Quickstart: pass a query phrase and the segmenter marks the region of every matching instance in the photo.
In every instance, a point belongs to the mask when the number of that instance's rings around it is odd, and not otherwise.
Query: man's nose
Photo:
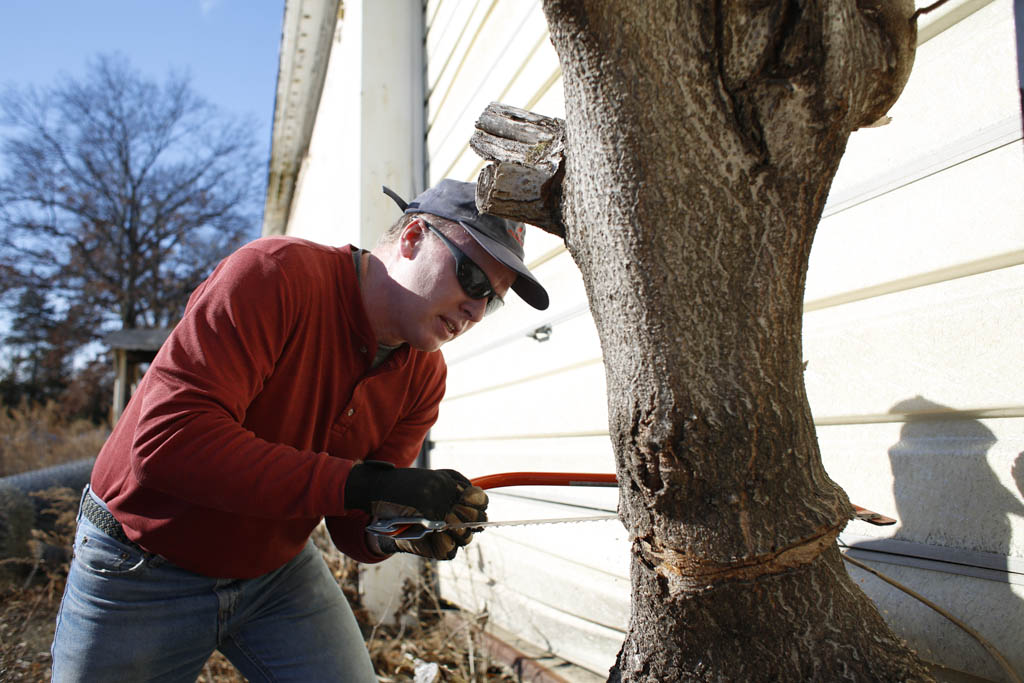
[[[481,321],[484,316],[486,310],[487,300],[486,298],[476,299],[469,298],[464,306],[464,310],[466,311],[471,323],[476,323]]]

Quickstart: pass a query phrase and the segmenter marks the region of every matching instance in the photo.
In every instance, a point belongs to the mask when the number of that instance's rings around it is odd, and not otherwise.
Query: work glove
[[[382,461],[367,461],[352,467],[345,488],[346,508],[363,510],[380,519],[400,517],[423,517],[435,521],[443,520],[451,524],[486,521],[487,496],[482,489],[474,486],[462,475],[455,470],[400,469]],[[459,548],[471,542],[473,533],[471,529],[435,531],[419,539],[395,539],[384,536],[377,537],[378,548],[384,553],[404,552],[434,559],[448,560],[454,558]]]

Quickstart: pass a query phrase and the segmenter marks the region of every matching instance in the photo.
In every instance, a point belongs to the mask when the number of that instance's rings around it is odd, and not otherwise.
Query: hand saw
[[[418,539],[437,531],[525,525],[603,521],[618,519],[618,514],[611,513],[593,516],[501,521],[449,523],[420,517],[404,517],[375,520],[365,528],[370,532],[398,539]],[[585,486],[612,487],[617,485],[616,474],[589,473],[511,472],[484,476],[470,480],[472,484],[482,489],[530,485],[559,486]],[[895,524],[896,520],[853,504],[857,519],[881,526]]]

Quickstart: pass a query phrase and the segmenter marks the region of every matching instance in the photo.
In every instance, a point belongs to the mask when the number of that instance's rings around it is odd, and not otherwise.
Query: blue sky
[[[189,70],[194,89],[210,101],[228,111],[252,117],[258,125],[257,137],[265,160],[269,153],[284,0],[0,0],[0,85],[50,85],[61,72],[73,77],[83,74],[86,61],[100,53],[121,52],[146,76],[162,82],[170,70]]]
[[[261,180],[266,181],[266,160],[269,156],[284,0],[0,0],[0,86],[50,86],[61,73],[75,78],[84,74],[86,63],[97,54],[118,52],[127,56],[133,66],[149,78],[162,82],[171,70],[188,70],[195,91],[226,111],[252,118],[258,126],[256,134],[262,156]],[[0,339],[6,332],[7,316],[0,313]]]

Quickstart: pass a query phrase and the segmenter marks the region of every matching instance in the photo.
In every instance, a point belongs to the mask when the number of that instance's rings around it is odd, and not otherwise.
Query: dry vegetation
[[[518,679],[487,658],[481,619],[447,619],[433,592],[423,588],[429,581],[403,587],[403,610],[420,617],[399,625],[375,624],[360,604],[355,563],[334,550],[322,526],[313,537],[355,610],[380,681],[513,681]],[[30,557],[0,559],[0,681],[49,681],[50,669],[49,649],[68,566],[66,557],[43,550],[71,547],[80,492],[56,488],[34,494],[47,503],[38,516],[46,520],[45,529],[33,528]],[[95,456],[107,432],[87,423],[64,423],[53,410],[40,408],[8,412],[0,410],[0,473],[8,475]],[[246,681],[225,658],[215,652],[197,680],[202,683],[229,683]],[[425,675],[437,668],[434,679]]]
[[[46,406],[25,406],[10,410],[0,405],[0,476],[6,476],[96,456],[110,430],[104,426],[98,426],[86,420],[67,421],[56,407],[51,404]]]

